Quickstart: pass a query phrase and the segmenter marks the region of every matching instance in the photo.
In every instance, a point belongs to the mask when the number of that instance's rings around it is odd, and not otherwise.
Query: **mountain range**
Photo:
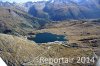
[[[50,1],[46,1],[32,2],[31,1],[24,3],[19,3],[21,4],[17,3],[13,2],[14,3],[6,2],[0,2],[0,6],[8,7],[8,6],[12,8],[16,8],[16,9],[24,11],[31,15],[35,17],[49,19],[55,21],[70,19],[95,19],[100,18],[100,12],[99,14],[100,10],[100,0],[48,0]]]
[[[45,18],[46,17],[52,20],[56,21],[70,19],[95,19],[100,17],[100,13],[99,15],[100,9],[100,1],[98,0],[83,0],[85,1],[81,0],[79,1],[71,0],[51,0],[45,3],[46,2],[39,2],[34,5],[31,7],[30,8],[28,12],[30,13],[28,14],[30,14],[37,17],[41,18]],[[40,6],[42,7],[37,7]]]

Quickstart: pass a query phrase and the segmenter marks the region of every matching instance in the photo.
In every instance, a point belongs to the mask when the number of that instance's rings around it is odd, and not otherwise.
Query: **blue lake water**
[[[32,40],[36,42],[37,43],[44,43],[57,41],[66,41],[65,36],[63,35],[58,35],[50,33],[40,33],[36,34],[35,38],[31,39]]]

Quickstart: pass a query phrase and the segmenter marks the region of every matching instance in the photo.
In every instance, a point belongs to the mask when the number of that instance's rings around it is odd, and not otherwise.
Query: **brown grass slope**
[[[41,54],[43,50],[36,44],[33,42],[26,40],[26,39],[13,36],[10,35],[0,34],[0,57],[2,57],[4,61],[9,65],[7,66],[21,66],[23,63],[28,62],[35,58],[37,55]]]
[[[27,13],[13,8],[12,10],[12,8],[8,8],[0,7],[0,32],[7,32],[8,30],[12,30],[10,32],[14,33],[13,34],[17,33],[18,34],[25,35],[26,33],[39,28],[43,26],[44,25],[46,25],[44,24],[48,22],[48,21],[41,19],[36,18],[29,15]]]
[[[65,46],[61,45],[38,45],[35,43],[24,38],[13,36],[12,35],[0,34],[0,56],[8,65],[9,66],[29,66],[31,65],[23,65],[25,62],[25,64],[29,64],[30,61],[30,64],[33,64],[32,66],[34,66],[34,63],[36,61],[32,61],[36,59],[35,58],[39,59],[40,57],[53,58],[67,58],[72,57],[70,58],[85,57],[83,56],[87,57],[90,56],[88,57],[92,57],[92,50],[91,52],[90,48],[85,49],[83,48],[84,49],[80,48],[69,48]],[[56,66],[66,66],[64,65],[68,66],[66,65],[71,66],[79,66],[83,64],[78,64],[74,63],[76,64],[70,63],[72,64],[68,63],[70,64],[63,64],[59,65],[59,64]],[[85,64],[85,66],[87,66],[90,64]],[[48,66],[50,65],[46,65],[44,66]],[[49,50],[48,48],[49,46]],[[37,66],[39,66],[38,64]]]

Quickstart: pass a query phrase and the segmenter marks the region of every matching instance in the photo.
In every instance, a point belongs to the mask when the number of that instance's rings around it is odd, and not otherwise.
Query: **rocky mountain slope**
[[[42,28],[45,24],[49,22],[49,21],[42,19],[36,18],[31,16],[27,13],[13,8],[10,8],[0,7],[0,32],[5,33],[7,33],[16,34],[14,35],[19,34],[23,35],[27,34],[27,32],[33,31],[33,30]]]
[[[34,5],[29,10],[29,14],[30,14],[37,17],[44,18],[39,15],[41,14],[43,16],[48,17],[50,19],[58,21],[60,20],[73,19],[91,19],[100,18],[99,13],[100,9],[100,5],[99,0],[83,0],[85,1],[81,0],[78,2],[74,0],[50,0],[47,2],[46,3],[44,2],[42,2],[35,5],[39,5],[38,4],[41,6],[42,5],[43,7],[43,3],[45,3],[45,8],[44,6],[44,8],[37,7]],[[41,10],[38,9],[40,8]],[[45,14],[47,15],[44,15]]]

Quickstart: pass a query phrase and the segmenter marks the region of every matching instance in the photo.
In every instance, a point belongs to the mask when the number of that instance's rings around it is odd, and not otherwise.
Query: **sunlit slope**
[[[27,32],[34,31],[32,30],[39,29],[41,27],[42,29],[42,25],[43,27],[46,23],[50,22],[43,19],[41,19],[35,18],[29,15],[25,12],[15,9],[6,8],[0,7],[0,32],[5,32],[3,33],[8,32],[10,32],[14,34],[17,34],[15,33],[23,35],[27,34]]]
[[[40,57],[51,58],[67,58],[71,57],[73,58],[82,57],[86,56],[85,57],[89,56],[90,58],[92,55],[92,50],[89,48],[85,49],[87,48],[83,49],[85,48],[81,49],[83,48],[73,48],[57,44],[55,45],[56,44],[52,45],[54,44],[50,45],[49,44],[45,45],[38,45],[32,41],[30,41],[24,38],[20,37],[12,36],[13,35],[0,34],[0,56],[8,65],[9,66],[13,66],[11,65],[17,66],[21,66],[24,64],[30,64],[34,66],[34,64],[38,64],[39,66],[39,63],[36,63],[36,59],[39,59]],[[74,66],[76,65],[77,66],[81,65],[79,64],[74,63],[76,64],[71,63],[73,64],[67,63],[69,64],[61,64],[61,66],[67,65]],[[29,66],[30,65],[23,65],[25,66]],[[45,65],[48,66],[50,65]],[[43,63],[42,65],[44,65]],[[88,65],[87,63],[86,65]],[[58,66],[60,66],[59,64]]]

